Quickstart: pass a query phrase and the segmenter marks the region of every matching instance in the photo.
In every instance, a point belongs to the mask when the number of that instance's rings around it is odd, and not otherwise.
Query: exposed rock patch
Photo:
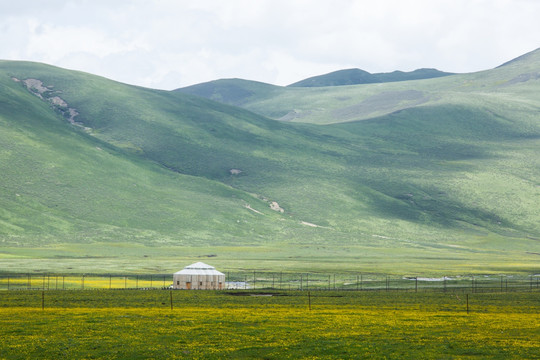
[[[42,98],[44,93],[51,91],[48,87],[44,87],[42,81],[41,81],[37,79],[25,79],[27,80],[23,80],[23,82],[27,88],[29,90],[39,97]]]
[[[68,111],[69,116],[68,120],[71,124],[79,126],[83,126],[83,124],[81,123],[75,122],[74,119],[79,113],[73,108],[69,108]],[[91,128],[85,127],[84,126],[85,130],[91,130]]]
[[[62,107],[67,107],[68,105],[63,99],[58,96],[54,96],[49,99],[50,102],[54,105]]]
[[[270,208],[275,211],[282,213],[284,213],[284,209],[280,207],[278,203],[275,201],[274,201],[270,203]]]
[[[85,127],[82,123],[75,121],[75,117],[79,115],[79,113],[75,108],[69,107],[68,103],[58,95],[59,91],[53,91],[53,86],[44,86],[42,80],[30,78],[23,80],[13,77],[12,80],[16,82],[22,82],[29,91],[43,100],[51,104],[54,109],[62,114],[72,125],[80,127],[87,131],[92,129],[88,127]]]

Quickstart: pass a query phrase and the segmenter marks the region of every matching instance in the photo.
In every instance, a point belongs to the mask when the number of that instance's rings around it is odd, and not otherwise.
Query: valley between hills
[[[224,79],[169,91],[131,86],[86,73],[31,62],[0,61],[0,272],[23,272],[168,273],[194,261],[208,261],[223,270],[306,271],[345,271],[401,274],[538,273],[540,267],[540,49],[492,69],[470,74],[450,74],[427,69],[413,73],[371,74],[357,71],[332,73],[285,87],[239,79]]]

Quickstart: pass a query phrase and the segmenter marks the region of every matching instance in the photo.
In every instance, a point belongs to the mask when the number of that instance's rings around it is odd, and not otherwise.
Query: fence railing
[[[460,291],[472,292],[490,292],[497,291],[504,292],[540,289],[540,274],[530,275],[478,275],[433,277],[419,276],[402,276],[379,274],[295,273],[242,272],[244,273],[227,273],[227,284],[229,289],[266,289],[289,290],[339,290],[362,291],[376,290],[383,291]]]
[[[479,292],[503,292],[540,290],[540,274],[522,275],[472,275],[435,277],[417,276],[403,276],[379,274],[306,273],[243,271],[245,272],[226,272],[226,283],[225,289],[232,290],[315,290],[384,291],[410,291],[414,292],[429,291]],[[69,274],[33,273],[29,274],[13,273],[2,273],[0,277],[0,290],[78,290],[93,289],[169,289],[172,284],[172,274]]]

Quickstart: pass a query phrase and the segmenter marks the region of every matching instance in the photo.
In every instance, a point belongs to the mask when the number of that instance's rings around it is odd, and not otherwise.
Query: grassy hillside
[[[36,64],[2,63],[5,72],[1,78],[0,136],[1,150],[0,172],[2,179],[0,190],[1,211],[0,222],[0,235],[3,246],[30,247],[57,243],[128,242],[134,244],[161,245],[214,244],[219,232],[219,243],[251,243],[258,233],[279,232],[281,226],[270,220],[278,216],[264,202],[250,195],[214,181],[173,172],[153,161],[137,156],[132,144],[121,139],[108,143],[90,135],[92,131],[70,124],[48,104],[26,90],[24,85],[11,79],[28,70],[31,77],[48,74],[62,81],[79,82],[90,88],[94,82],[105,81],[85,74],[73,73]],[[256,229],[245,225],[259,216]],[[248,204],[265,215],[260,215],[246,208]],[[105,82],[114,92],[114,82]],[[114,128],[115,124],[109,121],[108,126]],[[95,118],[96,124],[104,119]],[[118,85],[128,91],[130,87]]]
[[[415,70],[410,72],[396,71],[389,73],[378,73],[372,74],[360,69],[349,69],[341,70],[322,75],[311,77],[289,85],[289,87],[314,87],[337,86],[365,84],[393,82],[434,78],[452,75],[452,73],[443,72],[435,69],[424,69]]]
[[[533,91],[538,88],[538,79],[534,74],[540,62],[534,55],[492,71],[411,82],[319,88],[284,88],[238,80],[222,81],[216,84],[230,89],[229,98],[265,115],[296,112],[289,119],[327,125],[275,121],[245,110],[179,92],[168,92],[129,86],[87,74],[32,63],[0,62],[2,167],[0,242],[0,268],[24,269],[28,258],[38,258],[41,269],[114,268],[174,270],[178,263],[212,255],[212,264],[226,268],[303,269],[361,269],[365,271],[408,272],[535,271],[540,250],[539,171],[540,128],[537,115],[538,103]]]

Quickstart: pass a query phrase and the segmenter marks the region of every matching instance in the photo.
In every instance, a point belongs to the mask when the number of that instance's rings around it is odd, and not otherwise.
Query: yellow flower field
[[[515,301],[491,296],[483,300],[475,297],[474,310],[467,313],[463,307],[454,306],[455,297],[405,294],[386,294],[386,304],[384,294],[376,294],[373,302],[368,303],[369,294],[312,294],[312,310],[307,306],[305,293],[294,296],[233,296],[222,293],[199,293],[174,292],[174,306],[172,310],[166,300],[169,291],[140,292],[128,291],[126,297],[160,297],[163,301],[143,307],[73,307],[59,301],[63,307],[28,307],[6,306],[5,298],[0,309],[0,359],[32,359],[36,358],[57,359],[93,358],[114,359],[222,359],[236,358],[273,359],[396,359],[534,359],[540,356],[540,320],[538,314],[540,293],[515,294]],[[90,302],[99,292],[87,292],[85,301]],[[53,294],[47,294],[50,305],[54,304]],[[416,305],[411,304],[412,296]]]

